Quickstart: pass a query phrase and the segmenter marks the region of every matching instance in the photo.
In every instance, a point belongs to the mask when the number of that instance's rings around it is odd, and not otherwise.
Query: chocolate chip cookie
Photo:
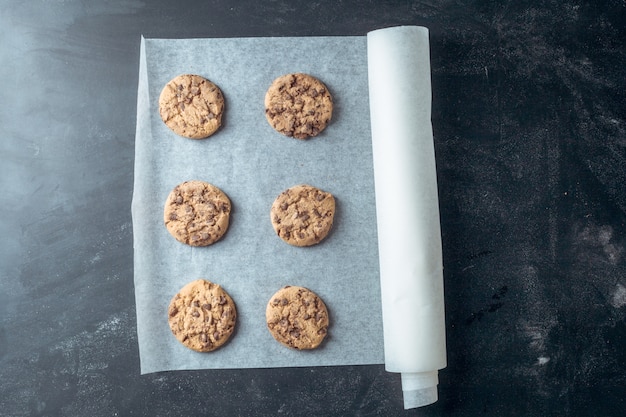
[[[225,344],[232,334],[235,328],[237,314],[235,304],[227,292],[219,285],[203,279],[190,282],[184,286],[171,300],[168,310],[168,320],[170,328],[174,335],[182,344],[191,349],[200,352],[209,352],[215,350]]]
[[[214,83],[199,75],[185,74],[176,77],[166,84],[159,97],[159,112],[163,121],[172,131],[181,136],[194,139],[203,139],[215,133],[221,125],[224,108],[224,100],[222,92]]]
[[[231,202],[224,192],[217,187],[206,182],[194,180],[184,182],[176,186],[170,193],[167,198],[164,210],[164,222],[170,234],[180,242],[193,246],[208,246],[221,239],[228,229],[231,209]]]
[[[285,74],[275,79],[267,91],[265,97],[265,115],[270,125],[276,130],[284,135],[300,139],[305,139],[316,136],[327,126],[331,119],[333,110],[333,99],[327,88],[321,81],[310,75],[301,73]]]
[[[329,318],[326,306],[319,296],[307,288],[295,286],[285,286],[275,293],[268,302],[266,309],[266,320],[269,331],[276,340],[285,346],[296,349],[316,349],[328,334]]]
[[[309,185],[304,184],[292,187],[284,191],[275,199],[270,211],[271,221],[276,234],[286,242],[292,245],[301,247],[314,245],[322,241],[328,234],[332,228],[335,211],[335,200],[332,194]]]

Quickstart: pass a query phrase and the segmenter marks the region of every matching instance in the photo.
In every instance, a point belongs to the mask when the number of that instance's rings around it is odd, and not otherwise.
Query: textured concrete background
[[[626,129],[625,120],[626,4],[620,0],[580,1],[267,1],[168,1],[2,0],[0,12],[0,415],[13,416],[254,415],[577,416],[623,416],[626,412],[626,253]],[[360,35],[377,28],[401,24],[422,25],[430,28],[433,94],[433,122],[438,169],[444,253],[449,368],[440,372],[439,402],[422,409],[403,412],[399,378],[380,366],[176,372],[140,376],[135,324],[131,216],[136,96],[140,36],[184,38],[194,37]]]

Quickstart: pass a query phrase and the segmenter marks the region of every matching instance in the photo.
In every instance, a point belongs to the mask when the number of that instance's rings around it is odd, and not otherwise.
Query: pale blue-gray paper
[[[368,99],[367,38],[363,37],[344,37],[200,39],[171,40],[142,38],[138,96],[134,190],[133,200],[134,268],[138,339],[142,373],[184,369],[318,366],[384,363],[372,148]],[[172,297],[185,283],[202,277],[220,284],[235,300],[238,313],[237,330],[225,347],[210,353],[196,353],[183,346],[171,334],[167,320],[167,307]],[[264,117],[264,94],[277,76],[293,72],[306,72],[322,80],[333,95],[335,107],[331,124],[317,137],[303,141],[284,136],[273,130]],[[209,247],[193,248],[177,242],[167,231],[163,223],[163,206],[168,193],[179,183],[196,178],[219,186],[231,199],[233,207],[230,229],[222,240]],[[191,140],[176,135],[163,124],[158,114],[158,96],[168,80],[182,73],[194,73],[208,78],[222,89],[226,103],[222,129],[206,140]],[[273,339],[265,325],[265,306],[272,294],[285,284],[309,287],[323,298],[329,308],[331,324],[328,337],[320,349],[309,351],[288,350]],[[328,238],[317,246],[300,248],[286,244],[275,235],[268,215],[274,198],[284,189],[304,182],[332,193],[338,202],[334,227]]]

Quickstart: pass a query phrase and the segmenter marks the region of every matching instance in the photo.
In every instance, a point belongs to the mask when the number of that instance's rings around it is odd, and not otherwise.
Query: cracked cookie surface
[[[269,301],[266,308],[266,319],[268,330],[277,341],[283,345],[292,348],[301,350],[317,348],[325,338],[328,332],[329,321],[328,310],[322,299],[312,291],[306,288],[297,286],[285,286],[276,292]]]
[[[164,210],[164,220],[166,227],[170,234],[180,242],[193,246],[208,246],[221,239],[228,229],[231,209],[231,202],[224,192],[217,187],[206,182],[194,180],[184,182],[176,186],[170,193],[167,198]]]
[[[306,139],[317,135],[326,128],[332,117],[333,107],[332,97],[327,88],[321,81],[310,75],[301,73],[293,73],[284,75],[275,79],[267,91],[265,97],[265,115],[270,125],[276,130],[284,135],[300,139]]]
[[[166,84],[159,97],[159,112],[162,120],[172,131],[181,136],[194,139],[203,139],[215,133],[220,128],[224,107],[224,100],[222,92],[215,84],[203,77],[191,74],[184,74],[176,77]]]
[[[177,340],[190,349],[200,352],[209,352],[217,349],[227,342],[234,331],[237,317],[235,303],[226,291],[219,285],[203,279],[190,282],[184,286],[172,299],[168,308],[168,322],[171,330]]]
[[[332,227],[335,213],[335,200],[332,194],[306,184],[302,184],[290,188],[284,191],[275,199],[270,211],[271,221],[276,234],[283,240],[291,245],[303,247],[317,244],[326,238]]]

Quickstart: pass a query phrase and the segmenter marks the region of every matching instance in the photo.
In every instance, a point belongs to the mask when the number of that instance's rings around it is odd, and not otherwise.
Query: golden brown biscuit
[[[198,75],[184,74],[176,77],[166,84],[159,97],[159,112],[162,119],[167,126],[178,135],[194,139],[206,138],[216,132],[220,126],[224,108],[224,100],[221,90],[212,82]]]
[[[286,242],[295,246],[310,246],[321,242],[328,234],[332,228],[335,211],[335,200],[332,194],[309,185],[297,185],[284,191],[277,197],[272,205],[270,212],[272,224],[277,235]]]
[[[329,323],[328,311],[325,304],[319,296],[307,288],[295,286],[285,286],[275,293],[268,302],[266,309],[266,320],[269,331],[276,340],[285,346],[296,349],[314,349],[318,347],[327,335]]]
[[[175,337],[188,348],[200,352],[209,352],[217,349],[227,342],[235,328],[237,314],[235,305],[232,299],[220,285],[201,279],[187,283],[172,299],[168,309],[168,323]]]
[[[287,136],[304,139],[318,135],[328,124],[332,118],[333,104],[332,97],[324,84],[319,80],[307,74],[294,73],[284,75],[275,79],[267,91],[265,97],[265,114],[270,125],[279,132]]]
[[[231,207],[230,199],[217,187],[205,182],[195,180],[184,182],[176,186],[170,193],[167,198],[164,210],[164,221],[168,231],[180,242],[193,246],[208,246],[219,240],[228,230]]]

